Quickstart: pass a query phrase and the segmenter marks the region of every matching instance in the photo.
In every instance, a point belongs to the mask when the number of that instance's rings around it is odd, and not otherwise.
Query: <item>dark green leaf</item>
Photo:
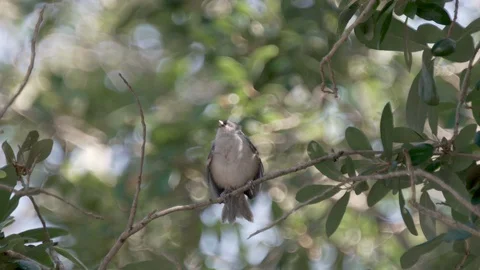
[[[393,16],[392,12],[394,7],[393,3],[395,2],[393,1],[389,1],[383,8],[380,12],[379,19],[378,17],[376,28],[377,35],[379,36],[377,48],[380,48],[380,45],[383,41],[389,28]]]
[[[336,166],[332,160],[326,160],[324,161],[316,164],[315,167],[323,174],[329,178],[335,180],[339,179],[342,175],[340,171],[336,169]],[[312,141],[308,144],[307,151],[309,156],[311,160],[327,155],[327,154],[323,149],[317,142],[313,141]]]
[[[407,3],[404,11],[404,15],[411,19],[414,19],[416,12],[417,7],[415,2],[407,1],[409,3]]]
[[[345,29],[346,26],[350,20],[355,14],[359,7],[359,4],[355,2],[342,11],[339,16],[337,30],[337,35],[341,35]]]
[[[30,151],[27,162],[25,165],[27,168],[31,168],[34,162],[38,163],[46,159],[50,154],[52,150],[53,144],[53,140],[49,139],[45,139],[37,142],[33,145]]]
[[[9,201],[7,205],[7,209],[5,212],[3,217],[0,216],[0,221],[5,219],[13,213],[13,212],[17,207],[19,202],[20,196],[14,195]]]
[[[346,192],[342,197],[341,199],[337,201],[330,211],[330,212],[327,218],[326,225],[326,233],[329,238],[334,232],[335,232],[342,220],[346,210],[350,197],[350,192]]]
[[[345,132],[345,138],[349,146],[354,150],[372,150],[372,148],[368,139],[362,131],[354,127],[348,127]],[[373,157],[373,154],[361,154],[364,156],[369,158]]]
[[[39,241],[43,241],[45,238],[45,232],[43,228],[37,228],[18,233],[21,237],[37,239]],[[66,230],[61,228],[55,228],[49,227],[51,228],[47,228],[49,234],[51,238],[53,238],[61,236],[67,235],[70,233]]]
[[[440,40],[434,44],[431,50],[432,54],[435,56],[447,56],[455,52],[456,46],[456,41],[452,39],[448,38],[445,38]]]
[[[433,21],[439,24],[445,25],[449,25],[451,22],[451,20],[448,14],[443,7],[440,6],[435,3],[429,3],[417,2],[417,6],[416,15],[428,21]]]
[[[310,185],[302,188],[297,192],[296,196],[296,200],[302,203],[314,197],[319,195],[324,194],[317,199],[309,203],[312,204],[317,203],[333,196],[341,190],[337,187],[332,185]]]
[[[17,160],[21,160],[21,158],[26,151],[30,151],[32,146],[37,142],[39,137],[39,133],[38,132],[34,130],[29,132],[26,138],[22,144],[18,153],[17,154]]]
[[[30,258],[42,264],[53,268],[54,265],[52,260],[47,250],[48,247],[51,247],[52,243],[46,243],[36,246],[30,246],[26,247],[26,251],[25,255]]]
[[[412,164],[414,166],[418,165],[428,160],[432,157],[434,151],[434,147],[432,145],[428,144],[419,144],[408,151],[411,158]]]
[[[401,267],[405,269],[414,266],[415,264],[421,256],[431,251],[439,245],[443,240],[444,234],[441,234],[433,239],[419,245],[413,247],[407,251],[402,255],[400,259]]]
[[[384,154],[387,160],[391,160],[392,156],[393,144],[393,130],[394,128],[392,111],[391,108],[390,103],[387,103],[382,113],[380,125],[380,132],[384,153]]]
[[[478,18],[474,20],[466,27],[464,32],[463,35],[469,35],[476,32],[480,31],[480,18]]]
[[[423,142],[427,139],[421,134],[412,129],[405,127],[395,127],[393,130],[393,142],[400,143]]]
[[[405,206],[405,202],[402,191],[400,188],[399,193],[399,202],[401,214],[405,224],[408,230],[414,235],[418,235],[413,219],[410,213],[406,207]]]
[[[406,113],[407,125],[411,128],[418,132],[422,133],[424,128],[425,123],[427,116],[428,108],[429,106],[424,103],[420,98],[418,88],[418,83],[420,79],[420,74],[419,72],[413,81],[408,95],[406,107]]]
[[[72,254],[67,250],[57,246],[54,247],[54,248],[57,253],[68,259],[75,264],[78,268],[82,268],[83,269],[88,270],[88,266],[87,268],[77,257]]]
[[[354,189],[356,195],[362,194],[361,193],[369,190],[369,187],[367,182],[366,181],[362,181],[357,183],[356,182]]]
[[[433,218],[420,212],[419,213],[420,227],[421,227],[424,234],[427,240],[430,240],[436,237],[436,220]],[[431,199],[427,191],[423,192],[420,198],[420,205],[428,209],[435,211],[436,209],[435,205]]]
[[[4,153],[7,164],[12,164],[16,161],[14,152],[12,148],[8,142],[6,140],[2,145],[2,149]]]
[[[440,101],[439,96],[437,92],[435,81],[433,77],[434,67],[433,60],[427,60],[423,59],[426,60],[422,62],[422,68],[420,72],[420,78],[418,84],[419,96],[421,97],[422,101],[429,105],[434,106],[438,105]]]
[[[473,116],[476,122],[476,123],[480,125],[480,99],[475,99],[477,100],[472,100],[472,105],[471,107]]]
[[[438,132],[438,116],[437,107],[435,106],[429,106],[428,109],[428,120],[430,128],[433,134],[436,136]]]
[[[390,189],[381,181],[376,181],[369,191],[367,198],[367,203],[369,207],[373,206],[386,196],[389,193]]]
[[[445,36],[445,35],[442,30],[435,26],[436,25],[428,24],[421,24],[417,29],[415,36],[416,39],[424,43],[434,43]]]
[[[473,141],[477,127],[477,125],[475,124],[472,124],[465,126],[458,134],[454,141],[454,146],[456,151],[462,151],[470,145]]]
[[[6,173],[6,177],[0,179],[0,183],[4,185],[14,188],[17,182],[17,178],[16,171],[13,165],[10,164],[0,169]],[[4,189],[0,189],[0,218],[4,218],[8,217],[7,213],[9,213],[9,204],[11,193],[10,191]]]
[[[412,52],[411,52],[409,47],[408,46],[404,46],[404,50],[403,50],[405,62],[407,67],[408,72],[410,72],[412,63]],[[404,38],[406,43],[407,45],[409,41],[409,37],[407,33],[406,32]],[[408,27],[407,21],[408,23],[408,18],[407,18],[404,23],[404,27]]]
[[[439,177],[454,190],[462,197],[469,201],[471,197],[468,192],[465,186],[457,174],[445,167],[441,167],[443,168],[439,171],[434,173]],[[453,209],[466,216],[469,216],[470,212],[467,208],[463,205],[449,192],[440,188],[437,190],[441,190],[446,200],[446,203]]]
[[[345,159],[345,164],[346,170],[350,178],[356,176],[355,166],[353,161],[351,157],[349,156],[348,155]]]
[[[453,62],[464,62],[468,61],[472,57],[474,50],[474,41],[472,35],[464,35],[465,32],[462,26],[455,22],[452,29],[451,36],[452,39],[456,40],[456,47],[455,52],[449,55],[444,57],[446,59]],[[449,27],[445,27],[442,32],[446,35],[448,31]]]

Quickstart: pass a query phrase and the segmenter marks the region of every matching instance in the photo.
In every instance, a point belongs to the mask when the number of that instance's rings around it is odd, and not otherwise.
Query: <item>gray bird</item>
[[[263,176],[263,165],[256,148],[248,138],[241,130],[240,125],[231,121],[225,120],[226,121],[219,120],[219,126],[208,157],[207,166],[207,177],[209,187],[215,198],[222,196],[235,189]],[[235,221],[236,217],[242,217],[251,222],[253,221],[253,215],[245,196],[246,195],[251,199],[256,196],[260,189],[260,185],[254,185],[251,189],[236,195],[227,197],[224,202],[224,207],[222,213],[222,222],[227,220],[231,223]]]

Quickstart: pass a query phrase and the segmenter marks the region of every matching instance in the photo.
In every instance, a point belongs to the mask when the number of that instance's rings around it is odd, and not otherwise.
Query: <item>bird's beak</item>
[[[226,121],[218,120],[219,124],[220,127],[225,126],[226,123],[224,122]]]

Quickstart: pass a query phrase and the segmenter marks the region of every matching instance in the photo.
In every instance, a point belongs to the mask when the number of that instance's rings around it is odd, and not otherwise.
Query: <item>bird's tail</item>
[[[222,211],[222,220],[224,223],[227,219],[229,223],[233,223],[237,217],[242,217],[251,222],[253,221],[253,215],[250,209],[248,202],[245,197],[246,196],[242,193],[227,197],[224,202],[224,207]]]

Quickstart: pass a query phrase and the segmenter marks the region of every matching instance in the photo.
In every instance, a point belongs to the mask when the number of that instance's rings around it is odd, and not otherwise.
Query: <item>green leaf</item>
[[[336,166],[332,160],[326,160],[324,161],[316,164],[315,167],[323,174],[329,178],[333,180],[336,180],[342,177],[342,173],[338,170],[337,171]],[[313,141],[312,141],[308,144],[307,149],[307,151],[309,156],[311,160],[327,155],[327,154],[323,149],[317,142]]]
[[[431,53],[435,56],[447,56],[455,52],[456,46],[456,41],[450,38],[446,38],[438,41],[434,44],[431,50]]]
[[[87,268],[77,257],[72,254],[67,250],[57,246],[54,246],[55,251],[59,254],[68,259],[80,268],[87,270],[88,270],[88,266]]]
[[[26,138],[22,144],[17,155],[17,160],[23,160],[23,155],[26,151],[30,151],[32,146],[37,142],[39,137],[39,133],[35,130],[29,132]]]
[[[348,155],[345,159],[345,164],[346,170],[350,178],[356,176],[355,165],[351,157],[349,156]]]
[[[456,151],[464,151],[467,147],[473,143],[474,137],[476,132],[477,126],[476,124],[471,124],[466,126],[458,133],[458,134],[454,141],[454,146]]]
[[[419,96],[421,97],[422,101],[429,105],[434,106],[438,105],[440,101],[439,95],[438,95],[434,78],[433,76],[434,70],[433,60],[428,60],[424,59],[420,73],[420,78],[418,84]]]
[[[45,139],[37,142],[33,145],[31,149],[29,154],[28,159],[25,165],[27,168],[31,168],[34,162],[38,163],[46,159],[50,154],[52,150],[53,144],[53,140],[49,139]]]
[[[372,148],[368,139],[364,133],[360,130],[354,127],[348,127],[345,132],[345,138],[348,144],[352,150],[372,150]],[[370,158],[374,156],[373,154],[362,154],[362,156]]]
[[[400,259],[401,267],[404,269],[409,268],[415,265],[415,264],[421,256],[431,251],[437,247],[443,240],[444,234],[441,234],[433,239],[416,246],[413,247],[408,250],[402,255]]]
[[[47,248],[51,247],[53,245],[50,243],[44,243],[37,246],[27,246],[25,255],[30,258],[42,264],[53,268],[54,264],[52,260],[52,259],[47,251]]]
[[[412,52],[411,52],[409,47],[408,46],[404,46],[404,50],[403,50],[405,62],[407,67],[408,73],[409,71],[410,73],[413,60],[412,59]],[[405,34],[404,38],[406,43],[408,44],[409,40],[409,38],[408,34]],[[408,23],[408,18],[407,18],[404,23],[404,27],[408,27],[407,21]]]
[[[29,260],[21,259],[18,260],[16,260],[15,263],[17,266],[18,267],[14,269],[25,270],[41,270],[41,267],[37,264]]]
[[[420,71],[413,81],[408,95],[406,106],[406,115],[407,125],[411,128],[418,132],[422,133],[424,128],[425,123],[427,116],[428,108],[429,106],[422,101],[419,96],[418,86],[421,74]]]
[[[472,234],[466,231],[459,229],[449,229],[447,233],[446,233],[444,237],[444,241],[449,242],[451,242],[459,240],[464,240],[469,238],[473,235]]]
[[[45,232],[43,228],[37,228],[18,233],[22,237],[35,239],[39,241],[43,241],[45,238]],[[50,238],[53,238],[67,235],[70,233],[66,230],[61,228],[57,228],[49,227],[51,228],[47,228],[47,230],[50,236]]]
[[[474,142],[475,144],[480,147],[480,131],[478,131],[475,133]],[[0,178],[2,178],[1,175]]]
[[[337,35],[341,35],[344,32],[345,28],[350,20],[355,14],[359,7],[359,4],[356,2],[354,2],[340,13],[339,16],[337,30]]]
[[[374,206],[377,203],[382,199],[389,193],[390,189],[380,180],[375,182],[373,186],[371,188],[367,196],[367,205],[370,207]]]
[[[6,140],[2,145],[2,149],[4,153],[7,164],[12,164],[16,161],[14,152],[12,148],[8,142]]]
[[[430,24],[426,23],[428,24],[423,24],[418,27],[415,36],[416,39],[424,43],[434,43],[445,36],[445,35],[442,30],[435,26],[435,25]]]
[[[380,12],[380,14],[376,23],[376,35],[379,36],[378,42],[377,44],[377,48],[380,48],[380,44],[382,43],[385,38],[386,34],[388,31],[390,24],[392,20],[393,16],[392,11],[393,13],[394,4],[393,6],[394,1],[389,1],[383,8]]]
[[[392,111],[391,108],[390,103],[387,103],[382,113],[380,125],[380,133],[385,156],[388,161],[392,158],[393,142],[393,130],[394,128]]]
[[[367,182],[366,181],[363,181],[356,183],[354,187],[355,194],[358,195],[364,192],[369,190],[369,187]]]
[[[433,218],[420,212],[419,213],[420,226],[427,240],[431,240],[436,237],[436,220]],[[420,199],[420,205],[421,205],[426,208],[431,210],[436,211],[436,208],[427,191],[423,191],[421,196]]]
[[[20,196],[14,195],[9,201],[7,205],[6,211],[4,212],[3,217],[1,215],[0,218],[1,218],[0,221],[4,220],[10,216],[17,207],[19,203]]]
[[[462,197],[469,202],[471,197],[462,181],[458,176],[458,175],[444,166],[441,170],[435,173],[439,177]],[[463,205],[449,192],[440,188],[437,189],[442,191],[444,196],[447,204],[453,209],[465,216],[469,216],[470,212],[467,208]]]
[[[7,176],[6,172],[5,172],[2,170],[0,170],[0,179],[5,178]]]
[[[444,25],[448,25],[452,22],[448,14],[443,7],[440,6],[435,3],[430,3],[416,2],[417,6],[416,15],[428,21],[433,21],[439,24]]]
[[[434,148],[431,144],[425,144],[427,143],[423,144],[420,144],[416,146],[415,146],[408,151],[411,158],[412,164],[414,166],[421,164],[426,161],[430,159],[433,156]]]
[[[231,83],[238,83],[243,81],[247,79],[248,78],[247,73],[245,67],[234,59],[230,57],[229,57],[222,56],[217,58],[216,63],[216,64],[218,68],[221,72],[221,74],[225,80]]]
[[[0,169],[6,173],[6,177],[0,179],[0,184],[7,185],[5,186],[15,187],[15,186],[17,182],[17,178],[16,171],[14,166],[10,164]],[[9,211],[9,204],[11,193],[10,191],[2,189],[0,189],[0,218],[8,218],[7,214]]]
[[[399,201],[400,211],[405,224],[407,228],[412,234],[417,236],[418,234],[412,217],[410,213],[406,207],[405,206],[405,202],[402,191],[403,190],[399,189]]]
[[[305,202],[310,199],[321,194],[325,194],[313,201],[309,204],[314,204],[329,198],[333,196],[341,190],[337,187],[332,185],[309,185],[302,188],[297,192],[296,196],[296,200],[301,203]]]
[[[423,135],[419,133],[414,130],[407,127],[395,127],[393,130],[393,142],[399,143],[403,143],[422,142],[426,140],[426,139]]]
[[[428,109],[428,120],[430,128],[433,134],[436,136],[438,132],[438,117],[437,107],[435,106],[429,106]]]
[[[475,120],[478,125],[480,125],[480,99],[475,99],[477,100],[472,100],[472,113]]]
[[[455,22],[453,26],[451,34],[451,38],[456,41],[456,47],[455,52],[449,55],[443,57],[446,59],[453,62],[464,62],[469,61],[473,54],[475,45],[474,46],[474,41],[472,35],[465,35],[465,30],[462,26]],[[443,30],[444,35],[446,35],[448,31],[449,27],[445,27]]]
[[[336,202],[330,211],[330,212],[327,218],[326,225],[326,231],[327,237],[330,237],[337,229],[342,220],[346,210],[350,197],[350,192],[346,192],[342,197],[341,199]]]

